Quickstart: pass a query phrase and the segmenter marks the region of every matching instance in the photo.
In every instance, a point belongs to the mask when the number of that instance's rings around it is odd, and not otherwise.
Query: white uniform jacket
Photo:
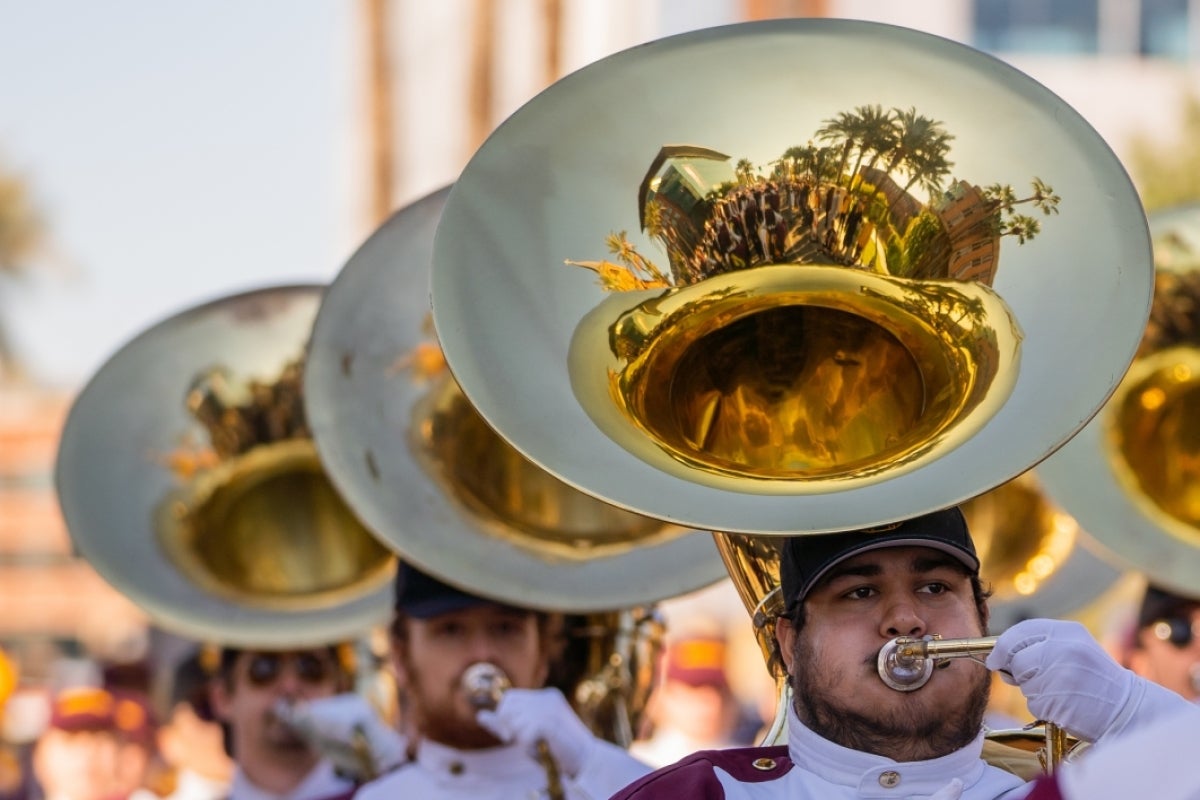
[[[983,733],[969,745],[941,758],[912,762],[902,762],[842,747],[805,728],[793,711],[789,715],[789,741],[787,746],[747,748],[699,753],[645,777],[613,798],[621,800],[766,800],[775,798],[793,800],[849,800],[853,799],[906,800],[929,797],[956,779],[962,782],[961,800],[1013,800],[1024,797],[1031,787],[1015,775],[982,761]]]
[[[295,789],[285,794],[275,794],[262,789],[251,782],[239,767],[235,770],[228,798],[232,800],[324,800],[349,796],[354,788],[353,782],[337,775],[331,763],[322,759]]]
[[[399,798],[413,798],[479,800],[535,800],[546,797],[547,775],[540,763],[533,758],[525,747],[514,744],[474,751],[457,750],[429,741],[422,741],[418,746],[414,760],[377,779],[362,786],[353,800],[395,800]],[[607,800],[615,791],[650,772],[650,767],[635,759],[622,749],[601,741],[574,780],[563,777],[562,781],[567,800]]]

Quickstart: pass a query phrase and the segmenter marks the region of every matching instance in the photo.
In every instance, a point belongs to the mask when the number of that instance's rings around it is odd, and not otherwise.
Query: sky
[[[49,248],[29,263],[30,275],[21,281],[0,277],[0,316],[33,378],[53,386],[75,390],[119,348],[144,329],[196,304],[235,292],[280,283],[330,282],[367,233],[362,224],[361,149],[354,125],[361,114],[356,0],[103,0],[0,0],[0,169],[24,179],[45,222]],[[1105,73],[1103,64],[1059,74],[1062,63],[1021,65],[1071,102],[1115,143],[1123,127],[1178,105],[1174,83],[1146,74],[1147,67]],[[732,21],[732,0],[654,0],[656,36]],[[567,0],[575,4],[623,4],[640,15],[651,0]],[[392,0],[425,11],[424,0]],[[426,191],[454,179],[449,173],[430,184]],[[445,48],[441,41],[422,41],[421,47]],[[1132,99],[1114,105],[1114,93]],[[1142,105],[1129,114],[1133,97]]]
[[[0,0],[0,169],[24,180],[46,225],[48,250],[30,262],[28,278],[0,280],[0,315],[29,373],[43,384],[75,390],[117,350],[144,329],[191,306],[230,293],[280,283],[330,282],[364,236],[356,179],[361,159],[353,126],[359,113],[357,3],[350,0],[106,0],[102,3],[73,0]],[[716,0],[660,0],[661,34],[726,21]]]
[[[191,305],[231,292],[277,283],[330,281],[353,248],[348,141],[354,106],[352,87],[353,3],[304,0],[214,0],[162,3],[131,0],[92,2],[0,0],[0,165],[24,178],[45,221],[51,251],[34,260],[29,280],[0,282],[0,310],[32,375],[52,385],[74,388],[135,333]]]

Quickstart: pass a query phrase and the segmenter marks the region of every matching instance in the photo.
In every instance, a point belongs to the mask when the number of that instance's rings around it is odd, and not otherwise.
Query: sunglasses
[[[272,653],[257,653],[252,656],[247,665],[246,675],[251,685],[262,688],[275,683],[279,678],[286,664],[290,664],[296,678],[303,683],[314,685],[322,684],[332,677],[334,669],[328,659],[312,653],[296,653],[292,654]]]
[[[1193,623],[1190,618],[1172,617],[1158,620],[1152,625],[1150,629],[1155,638],[1171,644],[1180,649],[1188,646],[1195,640],[1197,632]]]

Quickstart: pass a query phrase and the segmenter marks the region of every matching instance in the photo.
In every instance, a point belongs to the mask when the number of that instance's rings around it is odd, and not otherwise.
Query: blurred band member
[[[319,800],[351,793],[354,783],[338,775],[331,762],[314,752],[302,738],[279,717],[278,705],[330,697],[347,688],[350,679],[335,646],[281,652],[231,649],[222,650],[219,672],[211,686],[211,701],[215,716],[228,726],[230,750],[235,764],[229,800]]]
[[[1129,654],[1129,665],[1136,673],[1173,691],[1195,703],[1200,697],[1200,600],[1193,597],[1187,597],[1152,585],[1147,587],[1139,611],[1133,648]]]
[[[102,689],[90,687],[81,687],[63,690],[53,699],[49,725],[34,746],[33,767],[35,779],[45,800],[108,800],[116,795],[119,741],[114,718],[116,700],[112,694]]]
[[[650,769],[616,746],[595,737],[578,717],[558,689],[544,688],[556,642],[555,617],[479,597],[450,586],[403,563],[397,579],[396,613],[392,628],[392,656],[412,734],[411,759],[383,777],[362,787],[355,800],[389,800],[393,798],[458,798],[474,800],[544,797],[600,800]],[[462,677],[469,667],[482,662],[501,668],[511,683],[494,710],[477,710],[469,701]]]

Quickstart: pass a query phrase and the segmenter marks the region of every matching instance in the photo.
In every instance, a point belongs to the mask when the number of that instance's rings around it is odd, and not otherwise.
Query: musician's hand
[[[282,701],[275,709],[275,714],[308,742],[313,749],[331,761],[339,773],[357,780],[369,780],[391,770],[406,760],[406,739],[388,725],[361,695],[345,692],[335,696],[290,704]]]
[[[1126,704],[1137,680],[1134,674],[1118,665],[1100,646],[1083,625],[1076,622],[1042,619],[1032,619],[1017,623],[1000,636],[986,661],[988,669],[999,671],[1005,682],[1019,687],[1026,698],[1030,712],[1040,719],[1051,722],[1088,741],[1095,741],[1111,727]]]
[[[529,747],[531,753],[535,753],[539,741],[545,741],[563,773],[569,777],[576,777],[587,761],[598,741],[575,713],[561,692],[553,688],[535,690],[511,689],[506,691],[495,710],[482,710],[477,713],[477,721],[484,727],[505,742],[518,742]]]

